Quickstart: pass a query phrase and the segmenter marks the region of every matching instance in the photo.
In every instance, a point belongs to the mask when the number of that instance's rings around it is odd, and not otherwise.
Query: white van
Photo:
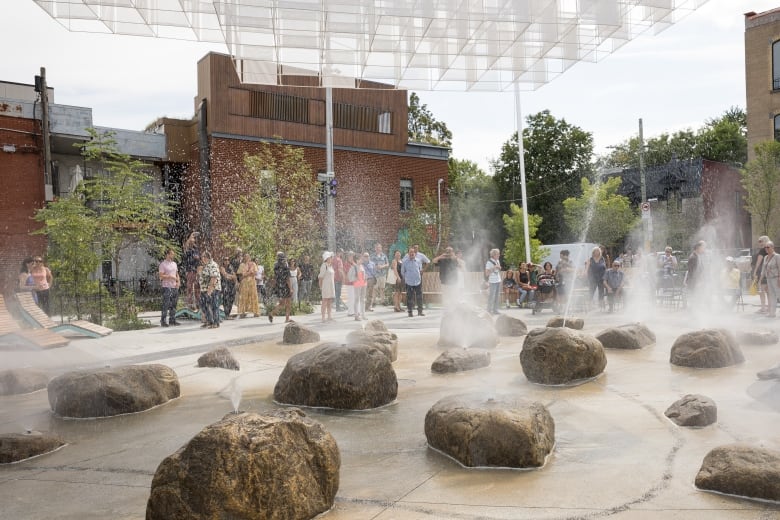
[[[580,269],[591,255],[593,249],[598,245],[594,243],[571,243],[569,244],[556,244],[544,245],[543,247],[549,250],[548,255],[541,260],[541,265],[548,261],[555,267],[559,261],[561,250],[568,250],[570,253],[569,258],[576,269]]]

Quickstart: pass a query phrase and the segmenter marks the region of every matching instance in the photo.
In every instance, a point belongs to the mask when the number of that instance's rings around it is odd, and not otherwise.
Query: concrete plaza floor
[[[657,344],[638,351],[607,351],[608,364],[602,376],[575,387],[544,387],[527,382],[518,359],[524,338],[505,338],[491,351],[492,365],[479,370],[447,375],[432,374],[429,365],[444,350],[437,346],[441,309],[428,309],[425,317],[409,318],[380,305],[369,317],[383,320],[399,337],[399,356],[394,365],[399,381],[398,399],[389,406],[369,411],[304,410],[334,435],[341,452],[340,486],[334,507],[323,519],[532,519],[617,518],[623,520],[652,519],[780,519],[780,505],[698,491],[692,483],[706,453],[718,445],[739,441],[780,450],[780,381],[758,381],[755,373],[780,363],[780,345],[742,347],[746,362],[725,369],[695,370],[669,365],[669,350],[679,334],[711,325],[740,330],[778,330],[780,322],[757,315],[750,297],[746,309],[726,314],[645,308],[609,314],[598,311],[575,315],[585,317],[585,332],[594,334],[606,327],[641,320],[657,334]],[[73,369],[155,362],[173,367],[181,380],[182,396],[145,413],[95,420],[64,420],[51,414],[45,390],[25,395],[0,397],[0,432],[47,431],[60,435],[69,444],[55,452],[15,464],[0,466],[0,519],[143,519],[151,481],[158,464],[203,428],[232,410],[230,395],[235,384],[242,390],[241,410],[260,412],[278,407],[272,400],[273,387],[289,356],[314,345],[281,345],[282,323],[269,324],[264,317],[227,321],[218,329],[202,329],[194,321],[175,327],[116,333],[101,339],[74,339],[67,347],[45,351],[2,351],[3,368],[36,367],[55,375]],[[468,393],[517,395],[546,404],[556,423],[556,446],[545,467],[537,470],[468,469],[426,446],[423,423],[427,410],[443,396]],[[698,430],[677,427],[663,415],[667,407],[689,392],[710,396],[718,406],[718,423]],[[324,341],[342,341],[348,332],[361,325],[340,312],[335,323],[321,324],[318,313],[298,319],[319,331]],[[228,345],[241,364],[240,372],[195,367],[197,357],[211,348]],[[543,326],[553,315],[549,309],[533,317],[529,310],[503,310],[533,327]]]

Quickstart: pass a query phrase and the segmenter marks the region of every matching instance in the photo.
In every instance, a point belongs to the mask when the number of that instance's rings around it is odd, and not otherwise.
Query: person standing
[[[185,289],[185,302],[190,309],[196,311],[198,308],[198,297],[199,293],[198,282],[198,272],[201,264],[200,259],[200,254],[196,242],[199,232],[190,232],[182,247],[183,255],[182,261],[185,273],[186,288]]]
[[[313,276],[313,272],[314,268],[309,255],[304,255],[300,266],[300,276],[299,301],[305,301],[309,302]]]
[[[264,268],[261,264],[257,264],[257,271],[255,275],[255,286],[259,304],[261,301],[265,306],[267,303],[266,298],[265,277],[265,273]]]
[[[34,283],[34,291],[39,307],[48,315],[50,315],[50,303],[49,301],[50,289],[53,283],[53,276],[50,270],[44,263],[42,257],[35,256],[30,272]]]
[[[26,257],[22,262],[18,279],[18,284],[17,291],[31,292],[37,305],[37,297],[35,291],[35,284],[31,272],[34,261],[33,257]]]
[[[424,316],[423,309],[422,278],[422,264],[416,260],[416,252],[414,248],[410,248],[407,255],[401,264],[401,276],[406,286],[408,316],[413,317],[413,309],[416,303],[418,311],[418,316]]]
[[[458,277],[458,260],[454,252],[452,247],[446,247],[443,253],[436,257],[431,262],[439,268],[439,277],[443,293],[444,303],[449,304],[455,301],[455,297],[457,289]]]
[[[555,269],[556,275],[556,280],[559,285],[557,289],[557,301],[561,306],[565,306],[568,299],[573,288],[573,282],[575,274],[575,269],[573,264],[570,259],[570,251],[566,249],[559,252],[559,261]]]
[[[344,249],[338,249],[333,259],[334,279],[335,294],[334,295],[335,310],[339,311],[346,309],[341,300],[342,287],[345,277],[345,272],[343,259]]]
[[[395,276],[395,280],[393,290],[393,296],[394,312],[404,312],[400,306],[403,289],[404,289],[403,278],[401,274],[402,259],[400,251],[396,250],[394,253],[394,257],[391,263],[390,269],[392,270]]]
[[[333,321],[332,315],[333,301],[335,297],[335,272],[333,266],[333,253],[326,250],[323,254],[323,262],[319,271],[318,280],[322,299],[321,308],[322,322]]]
[[[703,256],[706,244],[703,240],[699,240],[694,246],[693,250],[688,258],[687,271],[685,276],[684,283],[692,300],[696,300],[701,294],[704,287],[703,279],[704,275],[704,267]]]
[[[347,305],[346,305],[348,316],[355,316],[354,307],[354,301],[355,299],[353,282],[349,277],[349,273],[355,263],[355,253],[352,251],[347,251],[344,264],[345,275],[343,285],[346,290]]]
[[[199,280],[201,292],[201,307],[205,320],[201,327],[218,328],[220,322],[219,307],[221,288],[221,279],[218,265],[213,260],[210,252],[204,251],[201,255],[202,268],[200,272]]]
[[[352,300],[350,303],[350,309],[354,314],[355,322],[365,318],[365,299],[367,282],[366,273],[363,261],[367,261],[369,256],[367,253],[355,255],[354,262],[348,272],[347,279],[352,285]]]
[[[767,286],[766,279],[759,275],[762,273],[763,262],[767,253],[766,244],[769,240],[769,236],[761,236],[758,240],[759,249],[755,253],[752,258],[752,282],[756,283],[760,300],[760,308],[757,312],[761,314],[766,313],[768,308],[767,303]]]
[[[254,317],[260,316],[259,302],[257,294],[256,283],[255,277],[258,269],[257,265],[252,259],[250,253],[244,253],[241,264],[239,266],[237,271],[239,283],[238,290],[238,314],[240,318],[245,317],[247,313],[252,313]]]
[[[292,305],[297,305],[299,301],[298,297],[299,289],[299,284],[300,272],[297,265],[297,261],[293,258],[289,260],[290,281]]]
[[[614,303],[616,298],[623,299],[624,273],[621,269],[621,264],[618,260],[614,260],[611,269],[607,269],[605,273],[603,283],[606,291],[606,295],[608,303],[608,310],[611,314],[614,309]]]
[[[376,243],[374,247],[374,251],[371,256],[371,260],[374,264],[376,282],[374,288],[374,294],[370,298],[373,306],[374,301],[379,303],[377,304],[384,305],[385,301],[385,291],[389,262],[387,255],[383,252],[383,248],[380,243]]]
[[[222,304],[226,320],[232,320],[231,314],[233,305],[235,301],[237,286],[237,275],[230,257],[224,257],[220,269],[220,273],[222,289]]]
[[[775,251],[773,242],[767,241],[765,245],[767,253],[764,258],[762,272],[763,277],[766,278],[767,286],[768,307],[766,317],[775,319],[776,315],[777,298],[780,293],[780,286],[777,285],[780,283],[780,258]]]
[[[586,271],[589,284],[589,297],[591,301],[595,293],[599,296],[597,302],[600,309],[604,308],[604,289],[603,280],[606,269],[606,262],[600,247],[593,247],[591,255],[586,264]]]
[[[180,284],[180,279],[178,271],[178,267],[174,259],[175,252],[170,248],[166,249],[164,258],[158,268],[158,272],[162,290],[161,327],[167,327],[170,325],[177,326],[180,324],[175,320],[176,305],[178,297],[178,292]],[[166,315],[170,317],[166,320]]]
[[[484,274],[487,280],[489,289],[487,304],[487,312],[494,315],[499,314],[498,309],[501,284],[501,265],[499,260],[500,250],[496,248],[490,250],[489,257],[485,265]]]
[[[373,304],[373,295],[376,284],[376,272],[375,265],[368,252],[363,254],[363,265],[365,270],[367,283],[366,288],[364,312],[374,311]]]
[[[290,269],[285,253],[281,251],[277,253],[277,259],[274,266],[275,292],[279,300],[279,304],[276,309],[271,309],[268,313],[269,322],[273,323],[273,318],[278,308],[282,306],[285,310],[286,318],[285,322],[290,322],[291,303],[292,291]]]

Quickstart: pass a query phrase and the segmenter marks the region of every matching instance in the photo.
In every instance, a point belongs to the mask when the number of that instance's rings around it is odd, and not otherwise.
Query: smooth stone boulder
[[[639,323],[634,323],[606,329],[600,332],[595,336],[602,344],[604,348],[621,349],[640,349],[646,346],[654,344],[656,340],[655,334],[647,327],[643,324]]]
[[[440,330],[439,346],[449,348],[494,348],[499,342],[498,334],[494,326],[492,316],[483,310],[464,304],[460,304],[445,311],[441,321]]]
[[[725,329],[705,329],[684,334],[678,337],[672,346],[670,356],[670,363],[679,366],[698,368],[720,368],[734,365],[744,361],[744,357],[733,335]]]
[[[546,458],[553,448],[555,440],[555,424],[548,410],[540,403],[520,400],[513,396],[486,398],[470,396],[450,396],[439,400],[427,413],[425,419],[425,435],[430,446],[452,457],[466,467],[480,467],[534,468],[543,466]]]
[[[240,370],[240,365],[228,348],[224,347],[220,347],[204,354],[198,358],[198,367],[204,367],[221,368],[233,370]]]
[[[320,341],[320,335],[319,333],[292,320],[285,326],[283,337],[283,344],[299,344],[310,343]]]
[[[674,403],[665,411],[665,415],[676,424],[680,426],[695,427],[701,427],[710,425],[717,421],[717,407],[714,401],[708,397],[701,395],[689,394]]]
[[[396,334],[385,331],[365,329],[363,330],[356,330],[349,333],[346,338],[346,344],[355,346],[360,345],[377,348],[383,352],[388,358],[392,362],[396,361],[398,356],[398,338]]]
[[[432,363],[431,370],[435,373],[451,373],[476,369],[490,365],[490,353],[482,349],[451,349],[440,354],[436,360]]]
[[[390,360],[381,349],[360,345],[340,345],[336,343],[324,343],[290,357],[274,388],[274,400],[281,403],[317,407],[327,407],[339,409],[362,409],[375,408],[389,403],[396,399],[398,386],[397,379]]]
[[[523,371],[529,381],[536,383],[550,385],[559,385],[568,384],[596,377],[604,371],[607,362],[603,346],[595,337],[566,328],[538,328],[530,331],[526,337],[519,356]]]
[[[19,369],[12,369],[0,371],[0,395],[12,395],[30,393],[45,388],[49,381],[48,375],[44,372],[32,369],[21,368]]]
[[[56,450],[65,444],[63,440],[56,436],[51,434],[31,431],[23,434],[13,433],[0,434],[0,464],[17,462],[32,457],[40,455]]]
[[[780,342],[780,338],[775,331],[738,331],[736,334],[737,341],[741,344],[748,345],[772,345]]]
[[[371,320],[366,323],[363,330],[366,332],[382,332],[386,333],[390,331],[388,329],[382,320],[374,319],[376,320]]]
[[[52,411],[60,416],[77,418],[104,417],[143,411],[180,396],[180,387],[177,375],[171,368],[158,364],[152,365],[137,365],[89,371],[78,371],[66,373],[51,380],[48,385],[48,398]]]
[[[522,336],[527,334],[527,325],[522,320],[503,314],[501,314],[496,318],[495,327],[500,336]]]
[[[707,454],[695,479],[695,485],[700,489],[708,490],[726,494],[759,499],[776,501],[780,500],[780,452],[748,445],[735,443],[716,447]]]
[[[780,365],[757,373],[757,377],[762,380],[780,380]]]
[[[584,326],[584,319],[580,318],[566,318],[559,316],[550,319],[546,326],[549,328],[554,328],[565,327],[576,330],[581,330]]]
[[[318,423],[308,418],[298,409],[275,410],[264,415],[253,413],[228,414],[220,421],[204,428],[184,446],[161,462],[153,479],[146,512],[146,520],[209,519],[255,520],[260,519],[310,519],[332,508],[339,484],[340,454],[334,438]]]

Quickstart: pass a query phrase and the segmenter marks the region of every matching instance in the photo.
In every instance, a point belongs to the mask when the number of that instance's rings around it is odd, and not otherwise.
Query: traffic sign
[[[650,206],[649,202],[645,202],[641,204],[641,209],[643,212],[647,212],[650,211]]]

